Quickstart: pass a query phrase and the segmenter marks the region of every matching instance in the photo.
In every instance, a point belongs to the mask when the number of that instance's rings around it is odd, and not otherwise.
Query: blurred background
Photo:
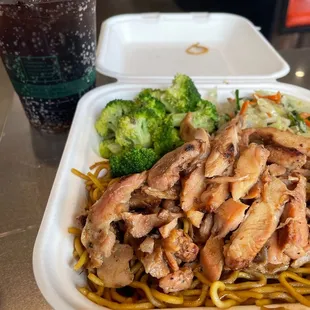
[[[100,28],[101,21],[113,15],[125,13],[154,12],[189,12],[193,11],[197,12],[201,11],[210,12],[224,12],[238,14],[250,19],[255,25],[261,27],[261,31],[265,36],[273,45],[278,50],[294,48],[299,48],[310,47],[310,0],[219,0],[126,0],[97,0],[98,24]]]

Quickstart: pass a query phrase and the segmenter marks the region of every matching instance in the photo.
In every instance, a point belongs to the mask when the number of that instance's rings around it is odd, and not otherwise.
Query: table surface
[[[21,106],[2,65],[0,65],[0,194],[1,207],[0,212],[0,264],[1,268],[0,287],[0,309],[51,309],[42,296],[35,282],[32,267],[32,253],[35,240],[62,153],[66,140],[67,134],[54,136],[41,134],[37,131],[31,128],[25,116]],[[310,89],[310,68],[309,59],[310,49],[279,51],[291,67],[291,73],[285,77],[281,81],[298,85]],[[112,80],[99,75],[97,84],[102,85]],[[303,71],[306,75],[302,78],[296,77],[295,71]]]

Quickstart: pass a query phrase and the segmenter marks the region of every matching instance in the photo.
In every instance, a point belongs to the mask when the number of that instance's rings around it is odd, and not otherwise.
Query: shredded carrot
[[[304,119],[308,118],[309,116],[310,118],[310,113],[302,112],[301,114],[300,112],[300,117]]]
[[[273,101],[278,104],[281,102],[281,98],[282,96],[280,92],[278,91],[276,94],[272,95],[264,95],[254,94],[258,97],[261,98],[265,98]]]
[[[310,120],[308,118],[310,117],[310,113],[303,112],[298,115],[304,120],[304,121],[307,126],[310,127]]]
[[[272,114],[268,112],[267,113],[268,117],[272,117]]]
[[[304,119],[305,124],[309,127],[310,127],[310,120],[306,119]]]
[[[245,113],[248,108],[248,106],[252,103],[248,100],[244,102],[240,111],[240,115],[246,114]]]

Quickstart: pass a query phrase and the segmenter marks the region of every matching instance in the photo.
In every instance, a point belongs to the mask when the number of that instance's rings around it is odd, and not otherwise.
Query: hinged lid
[[[240,16],[222,13],[174,13],[170,14],[148,13],[146,14],[137,14],[121,15],[110,18],[103,23],[97,50],[97,70],[103,74],[127,83],[140,81],[157,81],[170,80],[178,72],[190,75],[196,81],[225,80],[268,80],[275,79],[285,76],[289,71],[288,65],[250,21]],[[190,54],[185,50],[196,43],[208,48],[208,52],[197,55]]]

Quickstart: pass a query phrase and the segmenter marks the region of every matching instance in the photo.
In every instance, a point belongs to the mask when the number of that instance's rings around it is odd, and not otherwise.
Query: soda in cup
[[[77,103],[80,97],[95,86],[96,11],[96,0],[23,0],[19,1],[9,0],[1,0],[0,5],[0,51],[3,63],[30,122],[34,127],[44,132],[54,133],[66,131],[70,127]]]

